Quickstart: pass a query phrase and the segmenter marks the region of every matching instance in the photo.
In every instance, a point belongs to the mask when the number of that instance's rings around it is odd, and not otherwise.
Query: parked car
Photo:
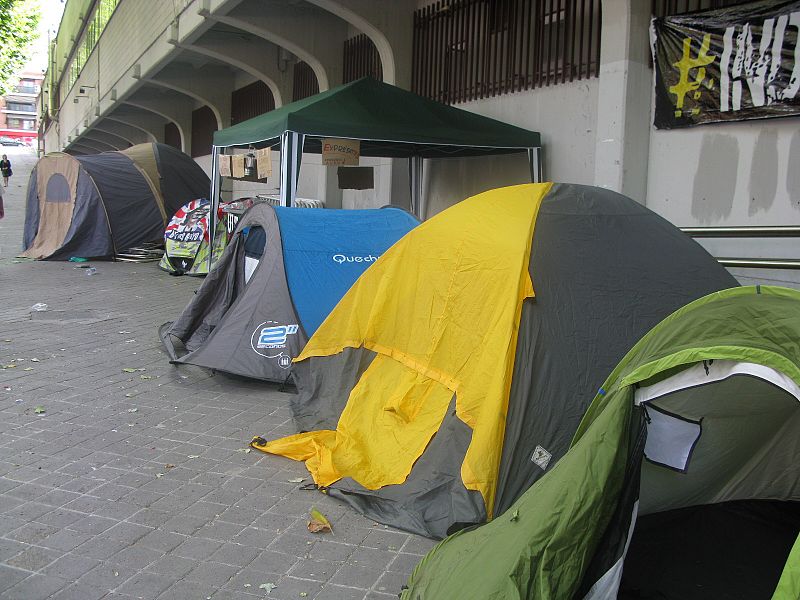
[[[8,137],[0,137],[0,145],[5,146],[23,146],[26,144],[22,141]]]

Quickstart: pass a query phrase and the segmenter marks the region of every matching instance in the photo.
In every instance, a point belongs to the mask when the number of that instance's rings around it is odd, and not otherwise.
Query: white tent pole
[[[209,239],[210,245],[208,259],[208,270],[210,274],[212,269],[213,251],[215,241],[216,221],[219,204],[220,184],[219,158],[220,154],[220,148],[212,145],[211,183],[210,198],[210,208],[208,220],[209,228]]]
[[[544,178],[543,173],[543,169],[541,153],[541,147],[528,148],[528,154],[531,178],[532,183],[542,183]]]
[[[421,220],[424,219],[424,208],[422,205],[422,190],[423,158],[420,156],[413,156],[409,158],[410,164],[411,196],[411,212]]]
[[[297,185],[302,156],[305,135],[290,131],[286,131],[281,136],[281,171],[280,202],[281,206],[293,206],[295,201]]]

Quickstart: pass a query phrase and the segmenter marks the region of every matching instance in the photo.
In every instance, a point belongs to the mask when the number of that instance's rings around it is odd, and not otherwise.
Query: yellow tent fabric
[[[534,295],[528,268],[533,231],[540,203],[553,184],[517,185],[489,191],[459,203],[411,231],[371,266],[348,292],[316,332],[296,361],[337,354],[347,347],[365,347],[378,354],[350,394],[335,431],[323,430],[290,436],[255,448],[305,462],[317,485],[328,486],[347,476],[370,490],[403,482],[439,427],[455,393],[457,416],[474,430],[460,474],[466,487],[481,492],[489,519],[493,508],[520,317],[523,300]]]

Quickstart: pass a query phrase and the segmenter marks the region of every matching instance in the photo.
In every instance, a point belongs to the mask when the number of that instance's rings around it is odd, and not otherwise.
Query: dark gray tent
[[[244,214],[227,248],[190,303],[174,324],[162,327],[161,336],[173,362],[193,364],[249,377],[282,382],[287,378],[291,362],[342,296],[363,272],[400,238],[419,222],[403,209],[339,210],[274,207],[264,203],[255,205]],[[178,358],[172,338],[182,341],[188,353]]]
[[[210,180],[200,166],[188,156],[170,146],[152,143],[136,145],[126,150],[76,157],[61,153],[51,153],[40,159],[29,180],[22,256],[39,259],[65,260],[72,256],[99,258],[112,257],[129,248],[147,242],[161,241],[167,221],[185,202],[208,195]]]

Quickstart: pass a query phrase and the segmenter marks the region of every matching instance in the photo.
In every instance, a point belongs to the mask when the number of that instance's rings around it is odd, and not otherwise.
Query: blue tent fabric
[[[412,215],[401,209],[387,208],[380,210],[331,210],[275,207],[283,244],[284,266],[290,294],[296,311],[307,336],[312,335],[359,276],[397,240],[419,223]]]

